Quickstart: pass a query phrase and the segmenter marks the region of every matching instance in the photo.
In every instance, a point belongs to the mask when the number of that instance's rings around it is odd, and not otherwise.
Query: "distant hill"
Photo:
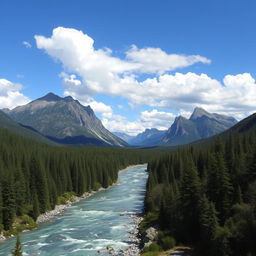
[[[189,143],[198,140],[212,136],[220,133],[228,129],[236,124],[237,120],[232,117],[218,114],[214,113],[210,113],[201,108],[195,108],[193,113],[189,119],[181,116],[177,117],[172,125],[168,130],[159,145],[180,145]]]
[[[123,132],[114,132],[112,133],[126,142],[129,143],[131,139],[132,139],[136,136],[132,136],[127,134]]]
[[[70,96],[62,98],[52,93],[49,93],[43,97],[33,101],[25,105],[17,107],[12,110],[4,110],[11,118],[23,125],[30,126],[37,130],[42,134],[50,138],[55,141],[76,145],[99,145],[118,146],[122,147],[127,146],[127,143],[107,130],[96,116],[90,106],[83,106],[79,101],[75,100]]]
[[[52,141],[48,139],[42,135],[37,131],[36,130],[31,128],[32,127],[25,127],[11,119],[9,116],[2,111],[0,109],[0,128],[8,129],[9,130],[24,137],[30,138],[35,140],[41,142],[51,145],[58,145]]]
[[[138,135],[133,138],[130,139],[129,142],[130,145],[139,146],[144,146],[142,147],[149,146],[153,146],[158,145],[164,136],[166,132],[166,131],[159,130],[155,128],[151,128],[153,129],[147,129],[143,132],[138,134]]]

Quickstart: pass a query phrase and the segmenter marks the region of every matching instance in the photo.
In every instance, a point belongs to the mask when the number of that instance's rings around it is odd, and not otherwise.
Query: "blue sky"
[[[50,91],[62,96],[71,95],[85,104],[90,104],[108,129],[115,131],[124,131],[130,134],[135,134],[146,128],[156,127],[162,129],[168,128],[172,123],[175,116],[179,114],[189,116],[195,106],[200,106],[209,111],[232,115],[239,119],[254,112],[256,105],[256,86],[255,82],[256,52],[255,14],[256,2],[252,0],[199,1],[179,0],[138,1],[102,0],[51,1],[45,0],[28,1],[24,0],[5,0],[0,2],[0,20],[0,108],[7,107],[11,108],[42,96]]]

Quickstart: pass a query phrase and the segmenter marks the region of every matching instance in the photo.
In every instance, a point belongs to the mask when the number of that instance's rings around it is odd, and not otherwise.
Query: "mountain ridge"
[[[159,145],[180,145],[189,143],[198,140],[209,137],[222,132],[236,124],[237,120],[232,117],[215,113],[210,113],[202,108],[196,107],[188,120],[186,117],[180,116],[176,117],[174,122],[168,130]]]

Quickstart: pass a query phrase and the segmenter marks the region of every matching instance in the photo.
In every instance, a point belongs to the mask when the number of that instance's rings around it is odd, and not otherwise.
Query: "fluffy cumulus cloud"
[[[2,78],[2,80],[0,77],[0,108],[9,108],[11,109],[17,106],[26,104],[27,103],[31,100],[19,91],[22,89],[22,85],[17,83],[14,83],[8,80]]]
[[[93,102],[93,95],[98,94],[113,95],[127,99],[132,107],[141,104],[145,104],[157,109],[164,108],[168,108],[172,111],[183,113],[188,116],[191,112],[193,108],[197,106],[202,107],[209,111],[233,115],[238,118],[242,118],[248,114],[254,112],[256,107],[256,84],[254,79],[251,75],[247,73],[235,75],[226,75],[222,81],[218,81],[205,74],[185,73],[176,73],[172,74],[169,72],[180,68],[187,67],[196,63],[201,63],[208,64],[211,60],[199,55],[187,55],[169,54],[159,48],[144,48],[140,49],[133,45],[125,54],[123,59],[114,56],[111,50],[107,48],[95,49],[94,44],[94,40],[89,36],[78,30],[69,28],[58,27],[54,29],[51,37],[47,37],[39,35],[35,36],[36,43],[38,48],[43,50],[53,58],[61,62],[65,71],[62,75],[63,82],[65,90],[65,94],[71,95],[83,102]],[[157,118],[165,116],[164,112],[155,109],[155,112],[143,113],[139,122],[133,123],[126,121],[126,125],[131,127],[130,130],[141,130],[144,125],[147,118],[153,120],[154,113]],[[115,120],[112,110],[102,103],[94,103],[95,107],[105,113],[105,124],[110,127],[115,127]],[[141,79],[150,73],[150,78]],[[152,124],[158,124],[155,120]]]
[[[151,111],[145,111],[141,112],[140,118],[142,123],[144,123],[146,127],[144,128],[153,128],[151,127],[157,128],[161,130],[164,130],[169,128],[173,122],[175,118],[175,115],[171,113],[160,111],[156,110],[158,109],[154,109]]]
[[[142,97],[144,97],[141,92],[147,84],[147,80],[144,84],[137,81],[135,76],[139,73],[160,73],[182,67],[188,66],[198,62],[208,63],[209,60],[200,56],[188,56],[168,54],[157,48],[149,48],[139,49],[134,45],[126,54],[126,59],[120,59],[111,55],[111,50],[107,48],[97,49],[94,48],[94,40],[90,37],[82,32],[74,29],[59,27],[53,30],[52,36],[48,38],[40,35],[35,36],[37,47],[44,50],[48,54],[55,59],[61,62],[67,72],[72,73],[69,79],[65,76],[64,81],[65,88],[67,92],[86,96],[96,94],[96,93],[116,95],[129,98],[132,101],[140,103]],[[73,74],[78,75],[82,80],[74,79]],[[139,94],[136,93],[139,89]]]
[[[149,48],[151,47],[139,49],[134,45],[130,49],[127,53],[127,58],[133,62],[138,64],[140,71],[146,73],[151,73],[155,74],[156,73],[161,74],[167,71],[174,70],[178,68],[183,68],[194,64],[200,62],[209,64],[211,61],[204,57],[197,55],[190,55],[190,56],[174,54],[168,54],[159,48]]]

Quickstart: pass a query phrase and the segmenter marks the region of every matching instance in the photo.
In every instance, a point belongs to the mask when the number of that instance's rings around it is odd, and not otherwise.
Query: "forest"
[[[195,255],[210,256],[224,256],[228,255],[241,256],[256,255],[256,245],[255,241],[256,235],[256,132],[241,134],[233,132],[224,140],[217,137],[211,145],[183,147],[173,152],[162,155],[149,162],[148,166],[149,176],[145,201],[145,215],[144,225],[160,227],[161,236],[172,238],[178,244],[186,244],[195,248]],[[157,242],[161,247],[161,239]]]
[[[147,162],[153,153],[144,150],[96,147],[80,147],[50,146],[22,137],[4,129],[0,129],[0,227],[0,231],[12,231],[14,222],[22,216],[22,221],[30,223],[29,218],[36,220],[38,215],[54,208],[61,196],[65,195],[69,192],[79,196],[87,191],[96,190],[101,187],[106,188],[117,181],[119,170],[129,165],[143,163]]]

